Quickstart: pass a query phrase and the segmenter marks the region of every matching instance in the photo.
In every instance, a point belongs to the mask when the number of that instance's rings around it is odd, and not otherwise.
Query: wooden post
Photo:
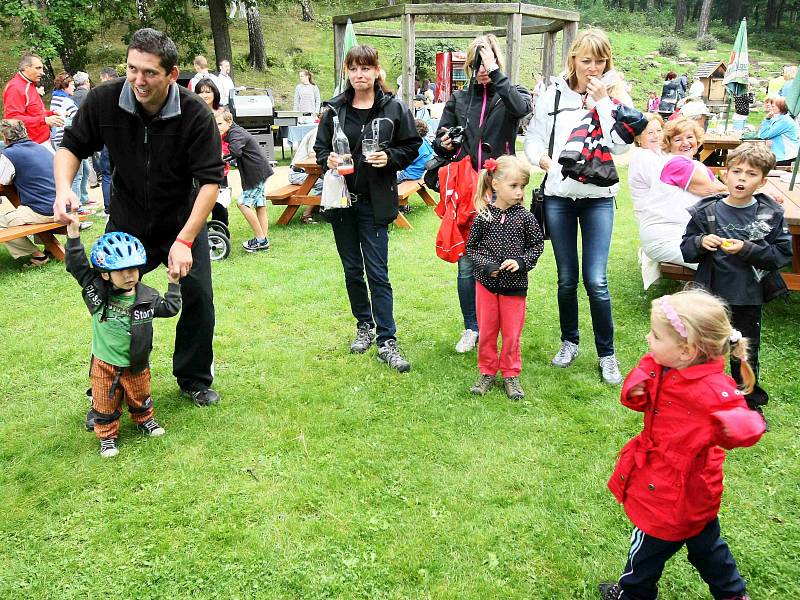
[[[516,84],[519,80],[520,61],[522,30],[522,13],[513,13],[508,16],[507,23],[507,35],[506,64],[507,74],[512,84]]]
[[[401,17],[402,49],[402,99],[409,108],[413,108],[413,98],[415,94],[415,16],[412,14],[405,14]]]
[[[566,63],[570,48],[577,34],[578,26],[577,22],[564,22],[562,38],[562,68],[566,68]]]
[[[549,85],[550,76],[556,75],[555,70],[555,57],[557,36],[557,32],[548,32],[544,34],[543,45],[543,59],[542,72],[544,81]]]
[[[334,23],[334,90],[339,83],[341,76],[342,68],[344,57],[342,53],[342,47],[346,28],[346,24],[340,24]]]

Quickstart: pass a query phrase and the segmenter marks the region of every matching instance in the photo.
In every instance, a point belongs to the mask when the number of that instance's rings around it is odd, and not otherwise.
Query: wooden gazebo
[[[402,87],[403,99],[410,107],[414,91],[415,44],[416,38],[450,39],[455,38],[473,38],[482,33],[490,33],[507,39],[506,54],[506,68],[508,77],[516,84],[519,77],[521,42],[523,35],[544,34],[542,72],[546,82],[556,71],[556,55],[557,33],[562,30],[562,56],[565,56],[577,32],[580,16],[577,12],[520,3],[465,3],[443,4],[401,4],[333,17],[334,33],[334,72],[338,78],[342,65],[342,43],[348,18],[355,24],[400,18],[401,30],[370,28],[356,28],[357,36],[400,38],[403,44],[402,63]],[[418,16],[481,16],[504,15],[507,19],[506,29],[469,30],[457,29],[415,31],[415,21]],[[537,23],[523,26],[523,17],[530,17]]]

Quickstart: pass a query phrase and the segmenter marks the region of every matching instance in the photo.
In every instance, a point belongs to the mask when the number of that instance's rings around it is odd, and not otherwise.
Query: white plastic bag
[[[351,206],[351,200],[349,191],[346,184],[345,178],[334,169],[330,169],[326,173],[323,180],[323,185],[320,204],[322,210],[347,208]]]
[[[229,207],[232,197],[231,188],[227,187],[220,187],[219,189],[218,196],[216,202],[225,208]]]

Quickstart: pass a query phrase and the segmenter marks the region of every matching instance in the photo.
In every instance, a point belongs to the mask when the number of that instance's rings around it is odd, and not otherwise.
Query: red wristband
[[[180,237],[176,237],[175,241],[184,245],[191,249],[193,245],[193,242],[190,242],[186,240],[181,239]]]

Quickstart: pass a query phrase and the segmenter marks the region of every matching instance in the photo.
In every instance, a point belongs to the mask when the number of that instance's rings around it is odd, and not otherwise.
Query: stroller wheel
[[[222,234],[230,240],[230,232],[228,227],[223,222],[216,220],[212,220],[207,223],[207,227],[209,232],[216,231]]]
[[[213,261],[224,260],[229,256],[231,249],[231,243],[228,237],[217,231],[210,231],[208,235],[210,254],[210,259]]]

